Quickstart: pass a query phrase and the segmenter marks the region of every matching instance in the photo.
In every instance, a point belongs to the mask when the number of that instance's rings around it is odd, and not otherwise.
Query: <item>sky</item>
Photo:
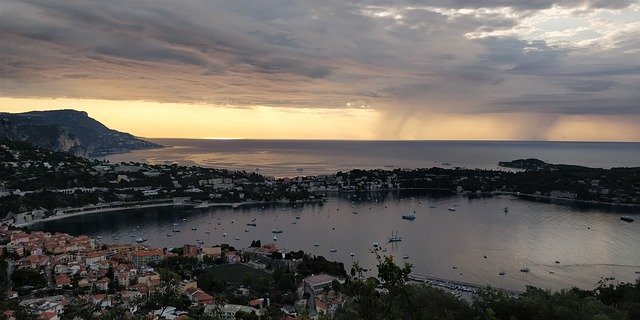
[[[186,0],[90,0],[64,1],[0,0],[0,111],[14,112],[69,108],[85,111],[109,127],[144,137],[300,139],[367,139],[640,141],[640,0],[430,0],[369,0],[299,0]]]

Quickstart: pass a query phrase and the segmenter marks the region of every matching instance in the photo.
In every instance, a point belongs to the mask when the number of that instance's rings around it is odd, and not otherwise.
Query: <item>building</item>
[[[331,283],[332,285],[333,280],[337,280],[340,284],[344,284],[344,280],[327,274],[320,274],[316,275],[312,275],[302,280],[306,288],[315,292],[315,293],[319,293],[323,292],[325,287],[331,288]]]
[[[153,250],[145,251],[140,251],[134,252],[132,258],[132,262],[135,267],[139,267],[147,265],[152,262],[157,263],[162,260],[164,256],[162,250],[157,249]]]

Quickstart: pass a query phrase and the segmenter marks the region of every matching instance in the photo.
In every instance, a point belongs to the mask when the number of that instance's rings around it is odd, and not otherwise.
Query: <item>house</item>
[[[58,274],[55,278],[55,283],[57,288],[63,288],[61,287],[71,286],[71,280],[67,275],[63,274]]]
[[[190,287],[185,290],[184,294],[188,297],[191,302],[196,303],[199,305],[208,305],[213,304],[214,300],[212,296],[197,288]]]
[[[331,287],[332,281],[337,280],[340,284],[344,284],[344,279],[340,279],[336,277],[326,274],[319,274],[317,275],[313,275],[303,279],[303,283],[305,286],[305,288],[314,291],[315,293],[319,293],[323,292],[325,287]]]

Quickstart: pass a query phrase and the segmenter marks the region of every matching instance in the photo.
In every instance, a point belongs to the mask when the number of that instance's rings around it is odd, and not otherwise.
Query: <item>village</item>
[[[345,280],[343,268],[340,272],[342,277],[326,273],[311,274],[296,271],[305,258],[301,252],[282,254],[274,244],[252,243],[252,247],[238,250],[227,245],[203,247],[188,244],[181,248],[169,249],[136,244],[104,244],[90,237],[37,231],[27,232],[1,225],[0,236],[4,241],[0,248],[11,285],[4,293],[8,301],[14,301],[27,312],[42,320],[56,320],[81,300],[93,306],[92,315],[97,318],[117,306],[127,315],[142,315],[146,319],[180,319],[184,316],[196,314],[234,320],[239,315],[264,316],[268,311],[279,319],[298,319],[299,314],[315,320],[320,315],[331,315],[346,299],[339,289]],[[213,279],[203,270],[223,268],[218,274],[220,278]],[[15,310],[4,311],[6,319],[14,319]],[[226,276],[234,274],[242,280],[235,283]],[[154,304],[149,301],[159,298],[166,303]],[[195,276],[195,268],[199,269],[200,277]],[[174,288],[178,295],[172,296]]]

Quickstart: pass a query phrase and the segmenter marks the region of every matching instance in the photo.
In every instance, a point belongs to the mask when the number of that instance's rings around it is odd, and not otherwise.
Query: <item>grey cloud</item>
[[[374,108],[407,116],[431,112],[487,113],[494,112],[512,112],[621,114],[638,113],[638,81],[640,62],[632,53],[639,45],[631,30],[617,34],[612,40],[619,48],[603,53],[564,47],[555,47],[543,41],[528,41],[506,36],[472,40],[464,35],[470,32],[510,29],[521,21],[498,13],[462,14],[452,18],[424,7],[452,8],[511,7],[521,15],[553,6],[600,8],[624,8],[631,1],[569,0],[524,0],[342,1],[281,0],[269,1],[245,0],[195,0],[178,2],[169,0],[133,0],[25,1],[3,0],[0,15],[0,71],[3,96],[73,97],[107,99],[138,99],[168,102],[215,103],[242,106],[261,104],[288,107],[337,107],[353,101],[365,101]],[[388,9],[402,9],[401,18],[365,14],[373,6]],[[548,90],[552,94],[542,95],[541,90]]]
[[[616,83],[615,81],[601,80],[581,80],[571,83],[567,84],[565,87],[566,90],[572,92],[600,92],[608,90]]]

